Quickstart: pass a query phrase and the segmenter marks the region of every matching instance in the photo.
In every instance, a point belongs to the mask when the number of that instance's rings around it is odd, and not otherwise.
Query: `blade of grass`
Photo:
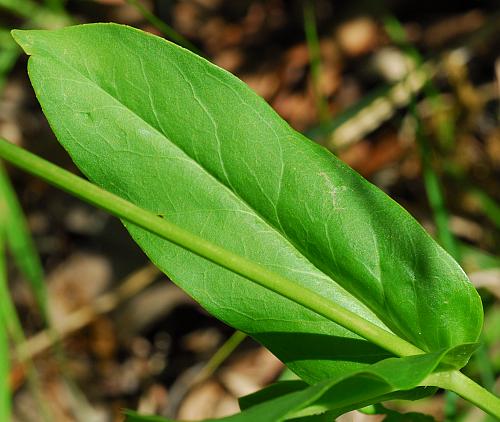
[[[4,329],[3,333],[6,337],[8,332],[13,339],[17,353],[15,355],[20,355],[25,338],[22,326],[8,289],[7,282],[5,264],[5,220],[1,220],[0,225],[1,234],[0,241],[0,315],[1,325],[0,329]],[[22,365],[27,374],[29,388],[40,410],[40,416],[42,421],[48,422],[54,420],[43,396],[41,384],[39,380],[38,374],[31,359],[26,359]],[[1,362],[0,365],[8,365],[10,352],[8,347],[4,354],[0,355],[0,360],[4,359],[8,362]],[[5,211],[5,202],[2,197],[1,205]],[[0,422],[10,420],[9,418],[0,418]],[[8,385],[9,376],[6,376]],[[4,211],[2,215],[7,215]]]
[[[9,346],[6,328],[3,317],[0,317],[0,420],[9,421],[11,412],[11,395],[9,379],[10,366],[9,355]]]
[[[30,19],[33,15],[33,13],[39,10],[39,5],[34,2],[35,1],[29,0],[0,0],[0,7],[20,17]]]
[[[20,50],[10,35],[9,31],[1,27],[0,32],[0,92],[2,91],[6,81],[8,74],[14,65],[18,58],[20,53]]]
[[[21,18],[25,19],[24,28],[41,28],[52,29],[67,26],[75,23],[72,17],[66,13],[63,8],[55,10],[43,6],[31,0],[0,0],[0,9],[3,9]]]
[[[469,245],[465,243],[459,243],[460,248],[464,263],[463,266],[466,272],[471,273],[480,270],[487,270],[491,269],[500,268],[500,258],[487,252],[483,250]]]
[[[467,193],[471,195],[473,199],[477,201],[478,206],[483,214],[487,218],[498,228],[500,228],[500,206],[496,199],[494,198],[487,192],[470,181],[465,171],[457,166],[452,164],[442,166],[446,174],[454,179]]]
[[[128,4],[132,6],[152,25],[162,33],[165,37],[186,48],[198,55],[203,56],[202,52],[192,43],[165,22],[150,11],[138,0],[126,0]]]
[[[0,421],[8,421],[11,417],[11,395],[9,378],[10,368],[8,332],[7,326],[6,311],[3,303],[4,299],[3,294],[0,294]],[[0,286],[6,285],[6,275],[4,247],[4,243],[3,239],[4,235],[2,228],[0,225]],[[0,204],[0,213],[3,213],[5,207],[3,201]]]
[[[482,211],[486,217],[500,229],[500,205],[493,198],[480,188],[472,186],[469,191],[473,196],[479,203]]]
[[[15,193],[1,162],[0,165],[0,194],[4,199],[6,203],[6,226],[5,233],[7,245],[18,266],[18,267],[30,284],[39,308],[46,323],[48,322],[47,303],[47,295],[42,266],[37,252],[27,226],[22,210]]]
[[[304,27],[309,54],[309,58],[312,84],[316,103],[316,108],[320,125],[329,120],[328,105],[326,99],[322,94],[321,87],[321,58],[319,41],[316,23],[316,16],[314,2],[310,0],[305,0],[303,14],[304,12]]]

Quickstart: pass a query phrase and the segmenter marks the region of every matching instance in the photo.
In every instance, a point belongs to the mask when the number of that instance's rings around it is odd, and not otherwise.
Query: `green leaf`
[[[42,266],[37,252],[30,234],[25,220],[24,215],[13,188],[4,169],[0,162],[0,197],[4,198],[6,207],[5,214],[5,232],[7,245],[20,270],[31,285],[34,294],[41,311],[43,315],[47,318],[47,293]]]
[[[201,58],[173,44],[131,28],[112,24],[91,24],[54,31],[14,31],[16,40],[30,56],[29,74],[39,100],[56,135],[81,170],[95,183],[221,246],[297,282],[429,352],[477,341],[482,323],[481,300],[456,262],[440,248],[405,210],[324,149],[292,130],[267,104],[238,79]],[[343,328],[290,301],[127,222],[127,228],[152,261],[215,316],[262,342],[306,381],[313,382],[363,367],[389,355]]]
[[[306,389],[309,385],[302,381],[285,381],[272,384],[252,394],[239,398],[240,409],[245,410],[256,405],[261,404],[289,393]],[[412,389],[407,389],[403,391],[395,391],[382,396],[373,397],[368,400],[370,404],[374,402],[398,399],[405,400],[417,400],[426,397],[435,393],[436,389],[432,388],[425,388],[417,387]],[[358,409],[363,406],[365,402],[358,402],[354,401],[346,407],[339,409],[337,406],[335,413],[337,416],[353,409]]]
[[[239,398],[238,400],[241,411],[251,407],[290,393],[303,390],[308,387],[308,384],[301,380],[289,380],[285,381],[280,381],[272,384],[256,392]]]
[[[294,385],[287,383],[286,387],[280,387],[282,393],[274,397],[270,395],[266,401],[262,402],[258,400],[251,406],[245,409],[239,414],[216,420],[231,422],[244,422],[248,421],[275,422],[290,420],[304,421],[309,420],[319,420],[308,418],[321,416],[327,412],[331,415],[338,415],[365,405],[375,403],[379,400],[388,397],[391,393],[415,388],[429,374],[435,369],[445,353],[438,353],[399,358],[390,358],[372,365],[364,369],[345,376],[341,376],[326,380],[312,386],[302,385],[302,389],[296,391],[300,384]],[[138,422],[150,420],[136,414],[132,414],[125,421],[130,422]],[[161,421],[165,419],[150,419]],[[216,421],[211,419],[206,422]]]

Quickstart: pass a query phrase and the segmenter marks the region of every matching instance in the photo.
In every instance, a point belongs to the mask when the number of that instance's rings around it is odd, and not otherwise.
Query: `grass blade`
[[[167,38],[184,47],[188,49],[194,53],[198,55],[203,56],[202,52],[193,44],[169,25],[159,18],[153,13],[148,10],[139,0],[126,0],[128,4],[129,4],[139,11],[146,20],[157,29]]]
[[[37,252],[27,226],[24,215],[15,193],[1,162],[0,164],[0,196],[3,197],[6,204],[6,219],[5,234],[7,246],[11,252],[18,267],[30,284],[36,300],[45,321],[47,321],[47,295],[42,266]]]
[[[3,227],[0,224],[0,421],[10,421],[11,407],[10,374],[9,344],[8,339],[8,325],[6,316],[7,314],[7,309],[5,309],[4,304],[5,300],[9,300],[5,296],[6,276]],[[4,204],[3,200],[0,204],[1,210],[0,212],[4,210]]]
[[[316,23],[315,7],[314,2],[310,0],[306,0],[304,4],[304,27],[309,54],[309,58],[311,71],[311,76],[315,99],[318,118],[321,124],[329,120],[328,105],[326,100],[321,91],[321,60],[320,47]]]

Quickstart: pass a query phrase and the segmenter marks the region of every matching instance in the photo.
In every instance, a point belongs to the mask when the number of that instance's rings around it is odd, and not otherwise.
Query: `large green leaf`
[[[477,341],[482,323],[481,300],[456,262],[440,248],[404,209],[323,148],[292,130],[267,104],[238,79],[194,54],[166,41],[131,28],[112,24],[91,24],[54,31],[15,31],[14,37],[30,56],[29,74],[39,100],[56,136],[82,171],[97,184],[213,242],[254,261],[321,294],[429,352]],[[215,316],[261,341],[309,383],[367,365],[388,356],[385,352],[343,328],[251,282],[128,223],[129,232],[155,263]]]
[[[274,396],[269,397],[264,391],[256,394],[257,398],[248,399],[241,413],[218,420],[230,422],[248,422],[252,421],[269,422],[278,422],[288,420],[307,421],[310,417],[322,415],[327,411],[331,421],[337,415],[362,405],[372,404],[387,397],[394,392],[409,390],[417,387],[422,380],[435,369],[444,354],[438,353],[414,356],[403,358],[390,358],[377,363],[348,375],[335,377],[311,386],[303,385],[296,381],[286,382],[287,387],[274,387]],[[126,422],[171,421],[167,419],[151,419],[130,412]],[[217,421],[214,418],[205,422]],[[267,397],[265,401],[259,400],[263,397]],[[267,390],[273,390],[272,386]]]

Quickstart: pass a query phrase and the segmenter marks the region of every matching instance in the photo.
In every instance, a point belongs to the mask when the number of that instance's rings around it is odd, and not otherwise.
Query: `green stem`
[[[458,371],[449,371],[447,372],[440,372],[434,373],[425,378],[421,385],[430,386],[435,386],[453,391],[463,398],[472,403],[484,411],[500,419],[500,398],[488,391],[460,372]]]
[[[210,359],[201,370],[197,380],[198,382],[203,381],[209,378],[236,349],[247,337],[247,334],[237,330],[231,336],[213,355]]]
[[[122,198],[102,189],[75,175],[0,138],[0,157],[28,172],[63,190],[142,228],[246,278],[274,292],[295,302],[363,337],[373,343],[399,356],[422,354],[422,350],[389,332],[361,318],[354,313],[304,287],[249,260],[195,235]],[[455,392],[480,408],[496,417],[500,417],[500,399],[495,396],[458,371],[432,373],[420,384],[445,388]]]
[[[0,156],[13,164],[59,188],[122,219],[134,224],[175,244],[250,280],[340,325],[388,351],[400,356],[406,356],[424,353],[421,349],[388,331],[364,319],[334,302],[305,287],[265,268],[256,263],[219,246],[183,229],[164,219],[67,171],[0,138]]]

